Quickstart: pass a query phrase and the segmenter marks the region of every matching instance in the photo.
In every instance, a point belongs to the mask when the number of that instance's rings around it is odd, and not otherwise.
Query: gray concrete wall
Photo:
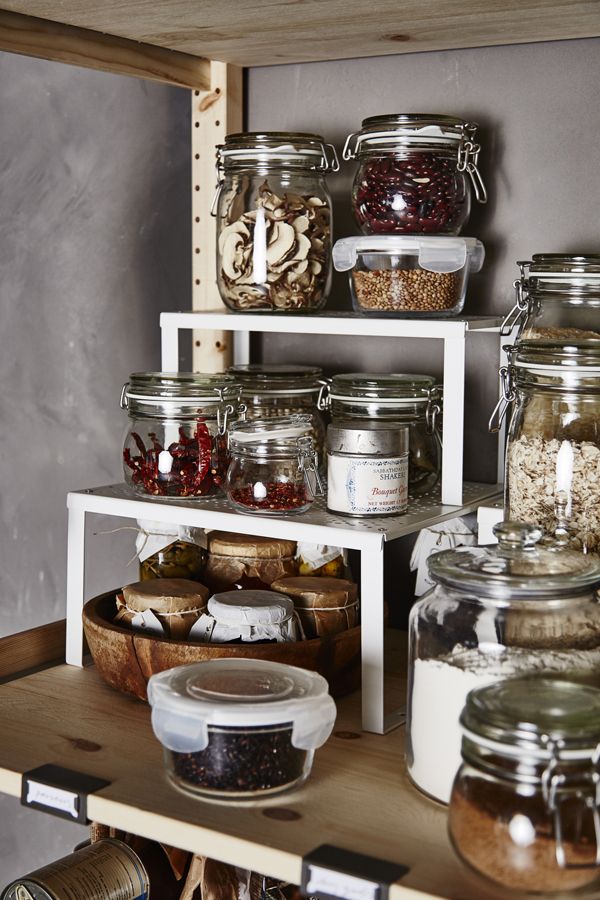
[[[465,314],[502,314],[513,304],[512,284],[518,272],[514,262],[536,252],[600,251],[598,204],[600,196],[600,108],[597,97],[600,80],[600,39],[500,47],[253,69],[249,77],[249,128],[319,132],[341,149],[347,134],[358,129],[363,118],[378,114],[406,112],[435,112],[458,115],[481,123],[482,168],[491,199],[486,207],[476,207],[463,233],[482,239],[488,253],[485,269],[470,280]],[[278,335],[264,339],[264,352],[269,359],[311,362],[333,370],[420,371],[440,375],[442,356],[437,342],[414,342],[372,339],[305,339]],[[486,433],[486,423],[497,393],[496,345],[492,339],[480,336],[469,340],[467,395],[469,410],[466,423],[466,475],[491,481],[495,474],[495,443]],[[334,200],[336,238],[357,232],[350,212],[349,195],[355,163],[343,163],[340,174],[329,178]],[[337,277],[333,300],[335,306],[349,306],[346,277]]]
[[[131,371],[160,367],[158,312],[190,306],[189,93],[125,78],[0,53],[0,423],[0,515],[2,526],[0,549],[0,636],[65,616],[66,491],[121,480],[121,443],[125,421],[119,406],[120,387]],[[12,879],[70,851],[88,831],[21,808],[16,801],[0,795],[0,888]],[[133,543],[130,534],[95,537],[89,557],[88,596],[122,582]],[[112,520],[93,522],[104,530],[121,524]],[[77,723],[65,723],[65,734],[77,736]],[[53,747],[47,761],[59,761]]]
[[[0,635],[64,615],[66,525],[65,498],[67,490],[119,479],[123,419],[118,407],[119,388],[130,371],[159,366],[158,311],[189,308],[188,96],[185,92],[117,77],[0,54],[0,380],[1,454]],[[467,312],[502,312],[510,306],[516,259],[537,251],[599,249],[598,204],[600,181],[597,88],[600,72],[600,41],[592,40],[259,69],[249,72],[249,128],[318,130],[339,145],[366,115],[398,111],[436,111],[467,116],[482,123],[483,166],[492,199],[487,208],[476,211],[466,232],[482,238],[489,254],[485,272],[472,280]],[[264,341],[267,358],[321,363],[329,369],[357,369],[441,371],[440,348],[381,340],[275,338]],[[0,885],[70,850],[85,832],[20,808],[16,801],[0,796]],[[494,477],[494,449],[483,428],[495,390],[494,344],[489,338],[474,338],[469,355],[468,471],[473,477]],[[88,596],[123,580],[131,546],[129,535],[94,537],[88,582]],[[333,180],[338,237],[352,232],[348,196],[352,165]],[[335,305],[348,304],[345,282],[338,279]],[[115,528],[120,522],[95,520],[96,529]]]

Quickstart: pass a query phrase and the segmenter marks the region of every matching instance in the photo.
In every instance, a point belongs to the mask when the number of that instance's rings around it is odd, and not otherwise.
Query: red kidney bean
[[[356,176],[353,191],[353,209],[356,220],[364,233],[435,233],[458,234],[469,215],[470,197],[464,174],[457,171],[457,157],[447,157],[432,153],[414,153],[409,157],[393,156],[371,157],[362,162]]]

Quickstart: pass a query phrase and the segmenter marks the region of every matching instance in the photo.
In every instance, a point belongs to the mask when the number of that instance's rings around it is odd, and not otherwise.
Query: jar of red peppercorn
[[[275,420],[271,419],[258,420],[239,424],[229,435],[231,462],[227,473],[226,488],[228,499],[237,510],[247,513],[259,513],[269,515],[283,515],[306,512],[322,488],[318,472],[318,457],[311,437],[312,419],[307,416],[289,416]]]
[[[125,479],[136,493],[158,497],[194,498],[214,493],[223,482],[228,467],[227,434],[228,422],[236,420],[245,414],[240,399],[241,389],[229,375],[151,372],[132,374],[122,390],[121,407],[127,409],[131,421],[125,437],[123,456]]]
[[[406,234],[421,233],[458,235],[470,215],[470,180],[478,202],[486,203],[487,193],[477,166],[480,147],[474,140],[477,125],[458,118],[439,115],[401,114],[370,117],[364,120],[360,131],[348,136],[343,153],[344,160],[357,159],[359,163],[352,190],[353,213],[364,234]]]

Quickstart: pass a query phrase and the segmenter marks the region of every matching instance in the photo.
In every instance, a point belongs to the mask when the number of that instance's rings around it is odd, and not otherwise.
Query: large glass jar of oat
[[[441,389],[433,376],[413,374],[372,374],[350,373],[333,376],[323,403],[331,412],[334,425],[343,426],[343,422],[349,420],[357,424],[357,420],[377,421],[381,426],[395,424],[409,426],[409,458],[408,481],[410,494],[416,496],[430,491],[438,481],[441,469],[441,449],[440,426],[442,400]]]
[[[461,735],[458,721],[469,691],[505,679],[539,672],[562,678],[571,676],[596,678],[600,665],[600,606],[597,593],[600,582],[600,561],[569,549],[550,549],[540,544],[542,529],[521,523],[504,521],[493,528],[499,543],[490,547],[461,547],[434,554],[428,561],[429,575],[435,586],[412,607],[409,620],[409,675],[407,733],[407,762],[410,779],[422,792],[447,804],[460,762]]]
[[[463,762],[453,787],[449,813],[449,832],[457,853],[468,865],[491,880],[520,894],[567,894],[598,882],[600,875],[600,818],[598,811],[600,724],[600,691],[597,687],[547,678],[513,679],[471,691],[461,717]]]
[[[318,310],[325,304],[331,281],[332,204],[325,180],[326,173],[340,168],[334,148],[316,134],[270,132],[231,134],[217,150],[219,184],[213,207],[216,211],[218,243],[217,258],[217,283],[222,299],[229,308],[236,311],[306,312]]]
[[[244,409],[240,402],[240,389],[231,375],[153,372],[132,374],[122,390],[121,407],[127,410],[129,417],[123,452],[125,482],[138,494],[159,498],[163,497],[194,498],[211,494],[219,490],[224,481],[228,465],[227,432],[228,424],[243,416]]]
[[[322,462],[325,439],[325,426],[324,415],[318,405],[325,388],[321,367],[299,365],[249,364],[231,366],[228,371],[242,388],[242,399],[247,408],[246,416],[247,420],[274,418],[293,415],[309,416],[311,421],[311,437]]]
[[[600,552],[600,345],[574,346],[527,341],[510,348],[508,368],[502,370],[505,399],[513,405],[507,446],[505,503],[508,517],[540,525],[545,531],[554,532],[559,518],[563,519],[573,547],[587,551]]]
[[[347,138],[343,153],[344,160],[358,159],[358,167],[352,189],[353,213],[358,224],[364,234],[442,234],[457,235],[469,217],[471,200],[470,189],[472,184],[477,201],[485,204],[487,196],[477,165],[480,147],[475,141],[476,124],[458,118],[440,115],[401,114],[370,117],[363,120],[361,129]]]
[[[518,324],[517,340],[537,341],[541,343],[600,343],[600,255],[534,254],[531,260],[518,262],[521,272],[520,278],[515,281],[516,299],[515,306],[505,320],[503,328],[506,333]]]

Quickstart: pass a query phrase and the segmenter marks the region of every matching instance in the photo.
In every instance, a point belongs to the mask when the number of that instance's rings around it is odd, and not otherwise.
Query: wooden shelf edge
[[[44,625],[15,634],[0,639],[0,679],[5,680],[13,678],[28,670],[54,663],[63,663],[65,658],[66,619]]]
[[[210,61],[200,57],[86,29],[8,11],[0,10],[0,50],[123,75],[127,75],[191,89],[208,90],[210,86]]]

